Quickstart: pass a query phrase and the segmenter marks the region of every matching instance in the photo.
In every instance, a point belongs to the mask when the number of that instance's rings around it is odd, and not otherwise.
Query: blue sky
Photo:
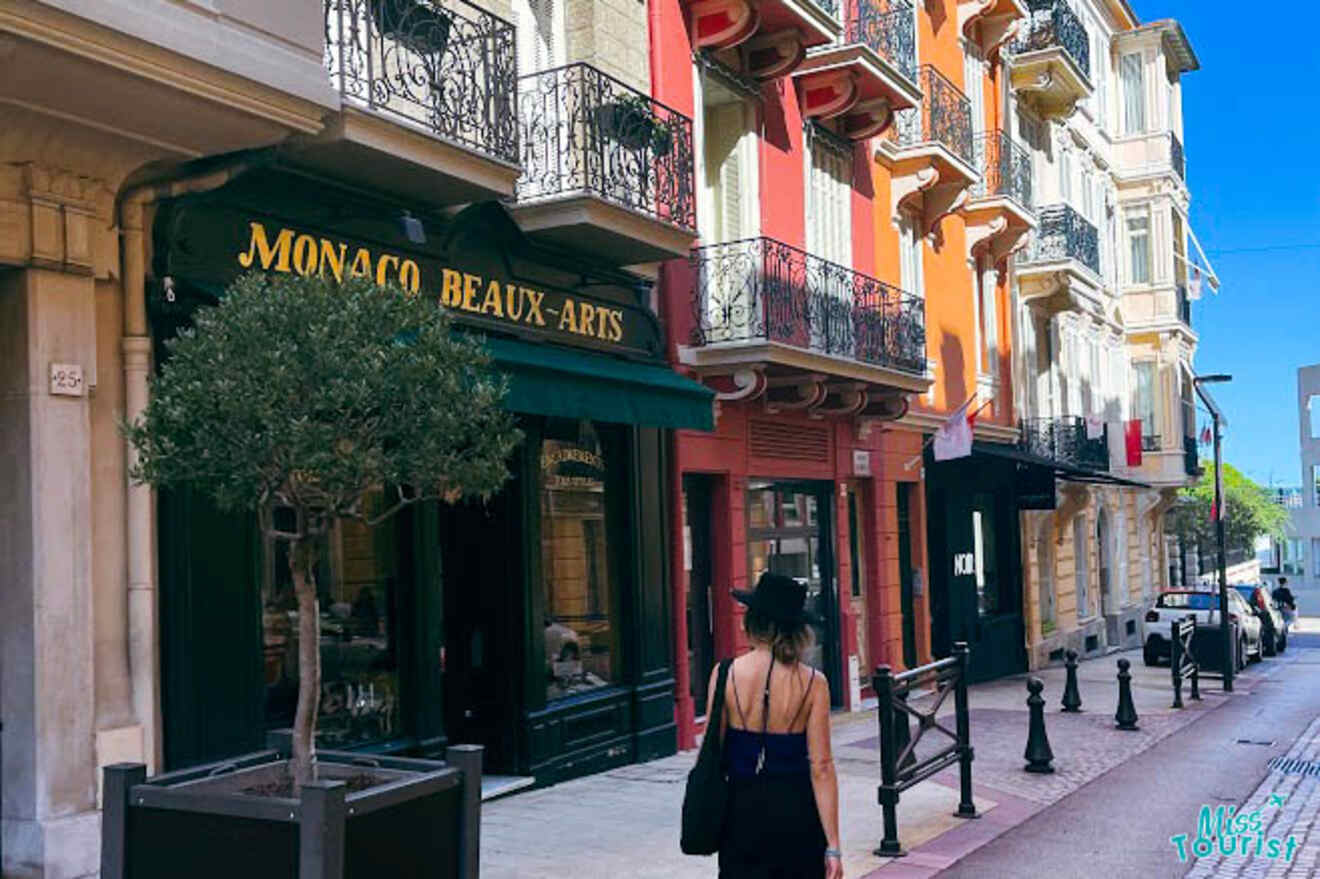
[[[1279,0],[1250,9],[1222,0],[1132,0],[1143,22],[1172,17],[1181,22],[1203,66],[1183,79],[1185,137],[1188,181],[1192,194],[1192,226],[1222,280],[1221,291],[1194,304],[1193,324],[1201,339],[1195,362],[1198,373],[1229,372],[1235,381],[1211,389],[1230,421],[1224,457],[1257,481],[1299,485],[1296,368],[1320,361],[1320,178],[1313,169],[1320,146],[1320,87],[1320,46],[1307,22],[1314,14],[1313,4],[1299,0]]]

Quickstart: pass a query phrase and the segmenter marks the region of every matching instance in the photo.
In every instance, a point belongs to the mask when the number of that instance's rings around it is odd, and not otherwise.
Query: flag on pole
[[[1208,426],[1203,426],[1200,436],[1200,443],[1203,445],[1210,445],[1213,441],[1213,436],[1211,428]]]
[[[967,401],[950,415],[937,431],[932,440],[932,452],[934,460],[943,461],[970,456],[973,438],[973,425],[976,415],[968,411],[975,397]]]
[[[1139,467],[1142,463],[1142,419],[1130,419],[1126,424],[1125,437],[1126,464],[1131,467]]]
[[[1201,299],[1202,277],[1200,270],[1193,265],[1189,267],[1189,272],[1187,288],[1187,298],[1194,301]]]
[[[1088,440],[1093,440],[1102,439],[1104,432],[1104,423],[1102,418],[1098,415],[1088,415],[1085,420],[1086,426],[1086,436]]]

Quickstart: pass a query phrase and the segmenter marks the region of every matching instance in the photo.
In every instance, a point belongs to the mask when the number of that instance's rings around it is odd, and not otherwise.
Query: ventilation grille
[[[771,421],[751,421],[749,427],[749,448],[751,455],[757,457],[812,461],[823,464],[828,463],[830,452],[830,436],[828,426],[820,425],[785,424]]]

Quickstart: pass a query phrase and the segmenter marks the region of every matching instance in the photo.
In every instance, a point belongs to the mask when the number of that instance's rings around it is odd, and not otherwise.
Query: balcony
[[[1193,436],[1184,436],[1183,440],[1184,450],[1184,468],[1187,475],[1191,477],[1196,478],[1200,476],[1202,471],[1199,464],[1199,450],[1197,438]]]
[[[837,0],[690,0],[685,1],[693,50],[717,52],[738,48],[743,72],[759,80],[768,80],[791,73],[804,59],[807,49],[835,42],[841,30]]]
[[[762,237],[696,248],[692,251],[694,327],[690,346],[680,347],[680,359],[707,377],[725,399],[763,398],[768,409],[805,409],[815,415],[839,415],[886,419],[900,417],[906,410],[905,394],[924,392],[932,382],[925,374],[927,352],[923,301],[878,280],[773,239]]]
[[[1065,311],[1089,311],[1087,300],[1098,301],[1100,283],[1098,234],[1096,228],[1067,204],[1044,207],[1038,210],[1039,225],[1030,242],[1017,256],[1017,271],[1024,301],[1048,316]]]
[[[1121,137],[1114,142],[1114,164],[1121,181],[1126,180],[1140,182],[1155,176],[1170,175],[1183,185],[1186,181],[1185,156],[1181,140],[1171,131],[1156,131]]]
[[[979,47],[983,57],[990,59],[1013,34],[1022,21],[1028,17],[1030,13],[1025,0],[958,0],[958,17],[960,29],[965,39]]]
[[[1065,0],[1027,0],[1031,16],[1008,46],[1011,57],[1011,84],[1019,99],[1030,106],[1044,119],[1058,119],[1072,115],[1078,102],[1090,96],[1093,90],[1090,75],[1090,43],[1085,27]]]
[[[971,186],[970,197],[962,210],[967,227],[969,252],[974,256],[985,255],[992,265],[997,265],[1025,243],[1027,234],[1037,226],[1032,191],[1033,182],[1031,157],[1024,147],[1012,140],[1005,131],[997,130],[977,135],[973,143],[974,159],[981,177]]]
[[[1019,448],[1023,451],[1066,467],[1101,472],[1109,472],[1109,454],[1106,426],[1102,435],[1094,439],[1088,438],[1085,420],[1079,416],[1059,416],[1061,417],[1023,419],[1020,423]]]
[[[877,159],[891,170],[893,212],[912,211],[921,218],[923,236],[933,233],[943,218],[961,207],[978,175],[975,166],[970,100],[932,65],[923,65],[919,72],[919,84],[925,99],[921,107],[895,112],[895,123],[878,142]]]
[[[892,124],[895,111],[919,106],[922,94],[916,83],[917,75],[914,11],[907,0],[844,0],[845,30],[833,44],[810,50],[794,75],[804,117],[819,119],[841,117],[843,134],[855,140],[864,140],[882,132]]]
[[[652,262],[686,254],[696,233],[695,190],[691,120],[584,62],[520,77],[518,99],[521,127],[523,173],[517,182],[517,202],[512,211],[520,226],[532,237],[595,252],[619,266]]]
[[[324,132],[298,149],[297,160],[337,176],[413,199],[444,205],[512,196],[518,173],[518,135],[515,108],[515,31],[511,24],[462,0],[325,0],[325,61],[333,86],[341,95],[342,109],[328,119]]]

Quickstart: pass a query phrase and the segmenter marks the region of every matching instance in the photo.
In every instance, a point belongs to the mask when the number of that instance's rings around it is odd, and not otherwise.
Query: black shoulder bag
[[[709,855],[717,852],[722,838],[729,795],[728,782],[724,773],[720,735],[725,708],[726,684],[732,660],[726,659],[720,663],[712,710],[707,719],[706,731],[696,763],[688,775],[682,807],[680,848],[685,855]]]

